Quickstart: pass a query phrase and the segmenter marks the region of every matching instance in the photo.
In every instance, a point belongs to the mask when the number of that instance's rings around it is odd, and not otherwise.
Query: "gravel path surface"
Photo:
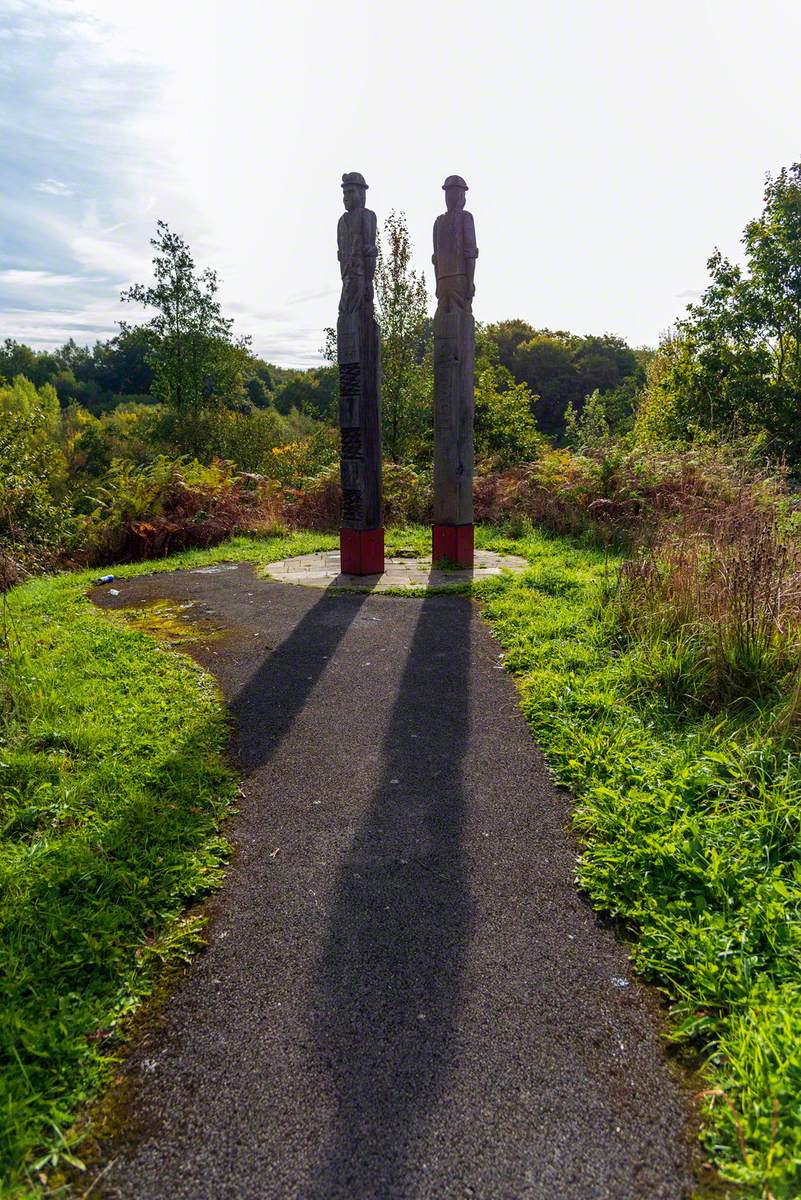
[[[423,599],[338,595],[264,581],[243,566],[164,574],[117,583],[118,597],[99,590],[93,598],[107,608],[165,597],[197,602],[190,611],[232,631],[227,637],[191,645],[192,654],[218,678],[236,721],[231,753],[244,778],[244,797],[230,829],[237,848],[224,889],[211,900],[210,946],[197,957],[167,1005],[163,1027],[139,1046],[126,1067],[132,1097],[125,1140],[106,1148],[108,1167],[92,1193],[129,1200],[462,1200],[682,1200],[691,1192],[688,1097],[662,1049],[656,998],[631,979],[625,950],[574,890],[575,846],[566,831],[570,800],[552,785],[517,704],[516,689],[474,604],[459,595]]]

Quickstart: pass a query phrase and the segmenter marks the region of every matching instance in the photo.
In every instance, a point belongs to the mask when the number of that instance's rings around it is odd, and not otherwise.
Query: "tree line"
[[[531,457],[540,439],[579,447],[612,439],[627,444],[677,444],[699,439],[760,438],[766,454],[796,463],[801,455],[798,411],[801,400],[801,163],[766,178],[763,212],[744,229],[742,263],[716,249],[709,260],[710,286],[654,349],[630,346],[621,336],[538,328],[518,317],[478,327],[476,362],[476,445],[480,456],[508,463]],[[132,286],[122,298],[145,308],[150,317],[140,325],[121,322],[119,334],[90,348],[70,340],[58,349],[37,351],[10,338],[0,345],[0,381],[23,377],[38,387],[52,385],[63,410],[76,405],[96,417],[130,404],[156,405],[163,409],[167,444],[192,454],[218,453],[220,441],[202,442],[215,414],[298,416],[331,429],[336,423],[337,375],[330,329],[326,349],[328,363],[306,370],[285,369],[260,358],[220,309],[215,271],[197,269],[187,242],[159,221],[153,242],[153,280]],[[432,331],[426,278],[413,267],[413,251],[403,213],[391,213],[384,226],[376,277],[376,309],[382,333],[384,448],[390,461],[423,464],[431,457]]]
[[[54,388],[63,409],[75,403],[97,417],[127,403],[157,404],[162,398],[154,389],[154,340],[148,327],[126,326],[113,338],[97,341],[93,347],[77,344],[73,338],[55,349],[37,350],[12,338],[6,338],[0,345],[0,380],[9,383],[20,375],[39,388],[46,384]],[[336,377],[331,368],[324,366],[303,370],[278,366],[248,353],[242,359],[239,377],[232,380],[233,385],[223,398],[227,407],[243,412],[271,407],[285,416],[294,408],[315,419],[324,420],[332,416],[336,397]]]
[[[90,348],[70,340],[57,349],[37,351],[10,338],[0,345],[0,380],[23,376],[37,387],[52,385],[63,409],[76,404],[96,417],[130,404],[160,404],[168,415],[174,442],[193,454],[203,451],[196,434],[210,413],[270,410],[286,416],[293,411],[331,426],[336,425],[337,375],[331,329],[325,352],[330,364],[299,371],[270,364],[252,352],[249,339],[234,335],[232,320],[223,314],[217,297],[218,279],[213,270],[198,271],[187,243],[160,221],[153,241],[153,282],[133,285],[121,297],[153,313],[148,321],[138,325],[121,322],[119,334]],[[479,327],[476,366],[478,441],[488,454],[495,450],[507,458],[530,453],[538,435],[564,440],[571,410],[581,409],[587,395],[600,393],[611,425],[619,432],[631,427],[636,396],[644,383],[648,351],[631,349],[619,336],[579,336],[563,331],[539,330],[517,318]],[[432,329],[425,276],[412,266],[412,248],[403,214],[391,213],[385,225],[376,277],[376,306],[382,333],[384,444],[387,457],[394,462],[421,461],[431,452],[431,410],[433,390]]]

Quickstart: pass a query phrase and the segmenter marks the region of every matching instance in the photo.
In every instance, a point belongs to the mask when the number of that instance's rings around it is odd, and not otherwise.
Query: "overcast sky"
[[[536,326],[621,335],[634,344],[653,344],[706,282],[705,262],[715,245],[736,256],[743,225],[760,209],[764,175],[801,157],[800,6],[796,0],[648,0],[404,3],[320,0],[0,0],[0,338],[13,337],[40,346],[114,335],[122,286],[149,278],[150,238],[160,217],[188,239],[199,265],[219,270],[225,307],[265,358],[288,365],[311,365],[336,312],[338,285],[335,239],[342,171],[361,170],[380,224],[393,207],[407,213],[418,265],[430,278],[431,223],[443,206],[441,183],[450,172],[465,176],[480,249],[474,310],[481,321],[520,316]]]

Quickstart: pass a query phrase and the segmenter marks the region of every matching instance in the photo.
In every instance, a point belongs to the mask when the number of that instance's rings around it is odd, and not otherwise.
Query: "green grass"
[[[187,658],[163,648],[149,635],[101,614],[84,596],[98,571],[35,580],[9,593],[0,623],[0,754],[0,1061],[0,1196],[36,1195],[40,1173],[50,1181],[63,1163],[76,1160],[70,1128],[77,1109],[109,1078],[124,1021],[153,990],[163,966],[183,958],[200,942],[202,921],[185,913],[189,904],[219,882],[227,853],[219,824],[231,805],[236,787],[222,756],[227,734],[222,702],[210,680]],[[333,544],[330,536],[302,535],[292,539],[242,540],[211,550],[115,570],[120,576],[236,558],[260,562]]]
[[[685,707],[663,682],[682,670],[675,646],[628,644],[617,635],[607,602],[618,561],[598,551],[525,529],[519,537],[478,529],[477,546],[524,555],[532,567],[525,575],[471,585],[518,681],[524,710],[556,776],[576,795],[576,824],[584,845],[578,878],[596,906],[618,918],[631,937],[636,966],[670,998],[676,1039],[704,1055],[708,1094],[703,1100],[706,1152],[737,1195],[792,1200],[801,1190],[801,764],[775,733],[775,715],[767,707],[712,716]],[[94,572],[33,581],[9,595],[0,690],[0,785],[3,831],[0,849],[3,992],[0,1007],[3,1064],[0,1131],[7,1197],[38,1196],[37,1172],[57,1177],[59,1158],[77,1153],[70,1130],[76,1113],[110,1079],[126,1017],[152,993],[164,966],[190,954],[203,935],[187,906],[220,881],[227,849],[219,828],[236,788],[221,756],[226,734],[222,703],[206,675],[133,624],[98,613],[84,597]],[[289,539],[237,539],[220,547],[114,570],[120,577],[228,560],[267,561],[336,545],[334,536],[305,534]],[[428,529],[388,530],[387,550],[430,550]]]
[[[709,1083],[701,1100],[706,1152],[735,1195],[794,1200],[801,1194],[801,765],[797,753],[775,735],[775,714],[766,706],[709,715],[682,706],[663,684],[676,665],[669,644],[628,645],[617,636],[608,600],[615,562],[559,539],[535,534],[514,546],[534,564],[534,570],[487,597],[484,612],[505,650],[507,667],[518,676],[523,708],[555,774],[576,798],[575,822],[584,845],[578,879],[596,907],[616,917],[631,936],[636,967],[670,997],[675,1040],[702,1054]],[[659,689],[644,685],[642,654],[650,656]]]

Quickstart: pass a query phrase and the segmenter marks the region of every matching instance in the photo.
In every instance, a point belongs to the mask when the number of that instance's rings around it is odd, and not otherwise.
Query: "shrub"
[[[475,393],[475,447],[477,460],[503,468],[532,459],[545,444],[544,438],[538,433],[533,413],[537,398],[524,383],[515,383],[510,373],[496,364],[488,366],[478,374]]]
[[[319,531],[329,531],[337,529],[340,525],[341,503],[341,492],[338,466],[330,466],[313,480],[306,480],[303,487],[289,488],[283,492],[282,515],[289,528]]]
[[[341,523],[341,495],[339,465],[333,463],[315,478],[303,481],[303,487],[285,489],[283,496],[282,516],[288,528],[330,531],[338,529]],[[384,521],[386,525],[402,525],[410,523],[428,523],[431,518],[431,476],[409,466],[385,462],[383,466],[383,491]]]
[[[12,554],[9,549],[0,548],[0,595],[5,593],[12,587],[21,582],[25,575],[22,565]],[[1,629],[0,636],[4,633]]]
[[[58,423],[59,407],[54,389],[47,384],[38,390],[27,380],[20,376],[9,386],[0,386],[0,553],[17,564],[15,570],[48,569],[72,536],[72,526],[68,510],[57,494],[63,481],[65,466],[63,457],[53,439]]]
[[[211,546],[236,533],[255,531],[277,523],[280,505],[269,483],[258,476],[235,474],[229,464],[217,462],[206,468],[195,460],[171,460],[162,456],[144,467],[116,460],[97,491],[96,508],[84,522],[83,554],[89,563],[136,561],[185,548]]]
[[[757,506],[786,505],[787,489],[781,472],[770,473],[743,459],[743,446],[704,446],[681,450],[654,452],[612,443],[600,451],[579,454],[563,449],[543,448],[536,460],[504,471],[479,473],[474,488],[476,521],[506,522],[514,515],[523,516],[558,533],[588,534],[600,543],[617,542],[628,546],[647,539],[653,530],[686,513],[695,521],[735,503],[747,492]]]
[[[537,461],[519,467],[477,475],[474,486],[474,505],[476,522],[506,523],[511,519],[525,518],[559,532],[580,533],[597,523],[589,513],[590,503],[599,495],[598,470],[592,461],[565,451],[545,450]]]
[[[404,525],[411,523],[429,523],[431,519],[432,493],[432,479],[430,471],[426,472],[405,465],[386,462],[383,467],[383,491],[385,524]]]
[[[567,442],[582,451],[595,448],[602,449],[608,446],[610,441],[610,428],[604,399],[599,390],[595,389],[578,409],[570,401],[565,412],[565,435]]]
[[[221,459],[233,462],[241,469],[274,477],[272,466],[274,452],[297,437],[297,431],[292,422],[271,407],[249,411],[238,411],[222,408],[205,410],[195,413],[176,413],[170,410],[161,411],[152,429],[152,442],[174,456],[186,451],[206,462]],[[303,423],[303,435],[308,437],[316,424],[308,418]]]
[[[89,480],[101,476],[116,458],[142,463],[152,459],[161,412],[153,406],[135,402],[127,402],[97,416],[80,406],[72,404],[62,414],[60,436],[66,456],[70,488],[79,511],[84,507],[81,502]]]
[[[282,486],[297,490],[309,485],[313,488],[328,468],[339,461],[339,432],[335,429],[321,427],[310,436],[273,447],[270,454],[265,457],[262,473]]]

